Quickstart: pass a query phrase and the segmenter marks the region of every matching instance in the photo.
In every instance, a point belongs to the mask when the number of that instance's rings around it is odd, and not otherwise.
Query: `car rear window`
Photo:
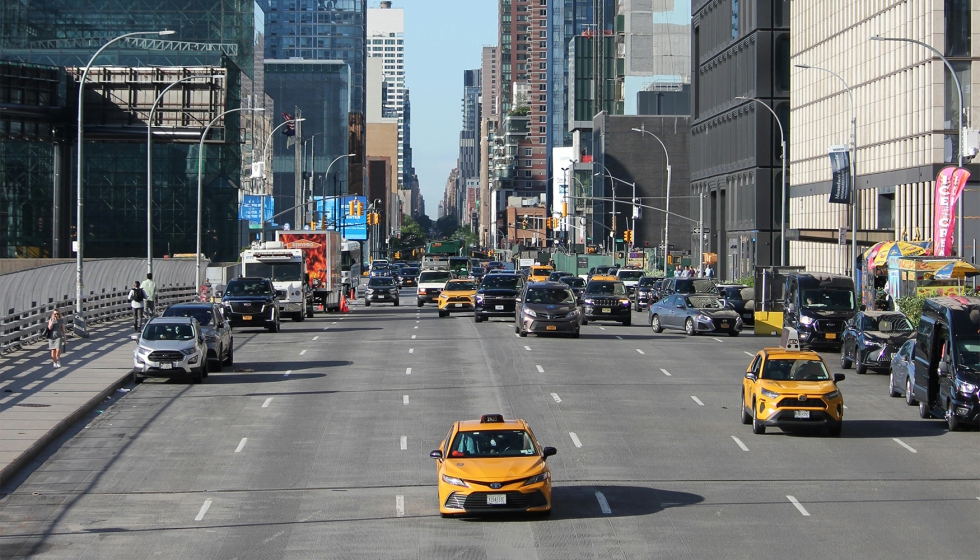
[[[165,310],[162,317],[194,317],[202,325],[207,325],[211,323],[212,317],[212,313],[210,309],[197,307],[180,307],[172,306]]]

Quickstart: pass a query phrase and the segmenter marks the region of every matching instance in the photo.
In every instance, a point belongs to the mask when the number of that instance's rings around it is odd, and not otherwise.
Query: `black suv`
[[[267,278],[249,277],[240,277],[229,282],[222,298],[223,315],[232,327],[245,327],[254,326],[265,327],[271,332],[279,332],[280,328],[279,296],[271,280]]]
[[[656,291],[657,280],[662,280],[662,277],[650,276],[643,276],[638,280],[633,296],[633,306],[635,311],[642,311],[660,299]]]
[[[480,285],[475,297],[474,320],[478,323],[491,317],[513,317],[515,313],[515,303],[524,285],[524,281],[522,275],[511,273],[495,273],[486,275]]]
[[[583,295],[583,326],[589,322],[599,320],[620,322],[625,326],[630,326],[632,317],[631,301],[627,296],[623,282],[610,280],[589,280]]]

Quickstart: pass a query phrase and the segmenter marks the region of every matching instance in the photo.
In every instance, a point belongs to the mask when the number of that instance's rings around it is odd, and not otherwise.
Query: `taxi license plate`
[[[545,327],[547,331],[552,331],[557,330],[557,326],[553,325],[549,325]]]
[[[504,308],[504,306],[502,305],[495,305],[495,310],[503,310]]]
[[[794,411],[794,417],[798,419],[809,419],[810,417],[810,411],[806,410],[796,410],[798,411]]]
[[[601,311],[603,313],[611,313],[611,308],[602,308]]]
[[[170,363],[164,363],[160,364],[160,369],[167,370],[174,368],[172,367],[174,366]]]
[[[456,303],[455,305],[454,303],[454,307],[461,307],[464,305],[460,303]]]
[[[506,494],[488,494],[487,497],[487,505],[506,505],[507,501],[506,500],[507,497]]]
[[[244,315],[242,318],[243,321],[250,321],[252,320],[252,316],[250,315]]]
[[[724,329],[727,329],[729,326],[730,325],[726,322],[722,322],[721,324],[720,322],[720,327]]]
[[[836,339],[836,333],[826,333],[826,339],[830,340],[831,339]]]

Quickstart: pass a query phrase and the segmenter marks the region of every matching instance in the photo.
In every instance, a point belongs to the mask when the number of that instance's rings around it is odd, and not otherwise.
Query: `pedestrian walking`
[[[155,316],[155,306],[157,287],[153,279],[152,273],[147,273],[146,280],[143,281],[140,286],[146,296],[145,303],[145,317],[148,319]]]
[[[143,315],[143,307],[146,295],[140,285],[139,281],[135,281],[128,297],[133,312],[134,322],[134,330],[139,333]]]
[[[48,347],[50,351],[53,365],[54,368],[61,368],[60,358],[65,346],[66,336],[65,324],[58,309],[55,309],[49,319],[46,332],[48,341]]]

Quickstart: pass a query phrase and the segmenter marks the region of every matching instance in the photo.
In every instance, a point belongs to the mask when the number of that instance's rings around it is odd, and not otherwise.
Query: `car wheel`
[[[685,331],[687,335],[692,336],[697,335],[695,328],[693,320],[691,318],[687,318],[685,322]]]
[[[424,304],[422,300],[418,299],[417,300],[417,307],[422,308]]]
[[[370,306],[370,302],[366,297],[364,301],[364,306],[367,307],[369,307]]]
[[[232,338],[230,345],[227,356],[222,364],[230,366],[234,364],[234,344]]]
[[[842,432],[842,422],[837,422],[828,426],[828,435],[832,437],[839,437]]]
[[[948,399],[946,403],[945,421],[947,422],[948,430],[952,432],[954,431],[958,431],[963,428],[963,423],[955,414],[953,410],[953,405]]]
[[[475,314],[474,317],[474,321],[475,323],[479,323],[482,322],[483,319],[482,318],[479,314]]]
[[[144,380],[144,378],[137,373],[135,369],[133,371],[133,380],[134,384],[141,384]]]
[[[439,310],[438,313],[438,315],[440,318],[445,317],[449,314],[443,311],[444,310]]]
[[[221,372],[222,370],[222,362],[220,359],[220,353],[218,353],[219,358],[213,361],[213,366],[209,366],[209,372],[212,367],[215,372]]]
[[[626,319],[622,321],[622,325],[627,327],[631,326],[632,320],[632,318],[631,317],[627,317]]]
[[[583,319],[581,324],[584,326],[588,325],[589,321]]]
[[[911,383],[910,378],[906,377],[905,401],[908,406],[914,406],[919,403],[912,397]]]
[[[654,315],[651,320],[651,327],[654,333],[659,333],[663,332],[663,328],[661,324],[660,319],[658,315]]]
[[[292,318],[294,322],[303,322],[305,319],[305,315],[303,311],[298,311]]]
[[[311,305],[306,307],[306,318],[313,318],[314,316],[314,307]]]
[[[741,331],[736,330],[732,330],[728,332],[728,333],[730,337],[735,337],[739,336],[740,332]]]
[[[192,371],[192,382],[195,384],[199,384],[203,382],[205,365],[204,367],[203,365],[195,371]]]
[[[395,300],[393,305],[396,307],[400,306],[399,305],[399,300],[397,299]]]
[[[841,350],[841,356],[840,361],[842,369],[851,369],[853,361],[847,357],[846,349],[846,345],[842,345]]]
[[[580,338],[580,332],[581,331],[577,330],[570,336],[573,338]]]
[[[741,409],[740,420],[743,425],[747,425],[752,423],[752,416],[747,412],[745,404],[744,395],[744,390],[741,396]]]
[[[765,434],[766,428],[758,419],[758,412],[754,401],[753,403],[752,426],[753,433],[758,435]]]
[[[933,418],[931,412],[927,404],[923,402],[918,402],[918,411],[920,418],[927,419]]]
[[[889,375],[889,396],[894,398],[902,396],[900,392],[895,386],[894,381],[894,374],[890,370]]]
[[[855,361],[854,368],[855,366],[855,372],[859,375],[865,375],[867,372],[867,366],[862,362],[864,361],[859,351],[855,351],[854,357]]]
[[[519,323],[519,331],[518,333],[520,337],[527,337],[528,333],[527,332],[523,327],[523,323]]]

